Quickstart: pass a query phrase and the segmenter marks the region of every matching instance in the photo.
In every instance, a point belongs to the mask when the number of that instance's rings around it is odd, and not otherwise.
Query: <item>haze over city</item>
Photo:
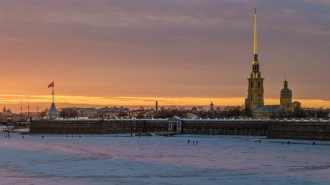
[[[51,102],[51,90],[47,88],[48,84],[55,80],[55,102],[58,107],[71,106],[81,107],[122,106],[153,106],[156,100],[163,106],[173,105],[180,106],[207,105],[212,101],[216,106],[243,105],[247,94],[247,78],[251,71],[251,65],[253,58],[253,8],[256,7],[258,12],[258,37],[260,70],[264,78],[265,104],[279,104],[279,92],[283,87],[285,76],[293,93],[293,99],[301,102],[303,107],[330,107],[329,92],[330,24],[330,2],[325,0],[296,0],[284,1],[258,0],[250,1],[236,0],[226,1],[206,0],[202,1],[192,0],[188,1],[170,0],[163,1],[141,0],[137,1],[105,0],[88,1],[84,0],[49,1],[15,1],[5,0],[0,2],[0,55],[2,80],[0,80],[0,106],[5,106],[16,112],[20,111],[21,99],[26,110],[28,99],[32,108],[48,108]]]

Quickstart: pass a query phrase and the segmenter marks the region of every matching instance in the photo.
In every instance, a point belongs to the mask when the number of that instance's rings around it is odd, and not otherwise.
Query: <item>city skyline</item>
[[[258,26],[259,58],[262,74],[265,79],[265,104],[279,104],[279,93],[282,88],[285,75],[293,92],[293,99],[301,102],[303,107],[322,107],[329,108],[330,99],[327,95],[329,80],[327,73],[329,67],[330,23],[328,23],[330,3],[321,0],[291,1],[256,1],[248,2],[237,0],[219,2],[211,0],[182,2],[173,0],[156,2],[145,0],[139,2],[107,1],[98,1],[92,4],[81,1],[70,0],[57,2],[47,1],[36,1],[32,3],[21,1],[1,1],[0,31],[2,76],[6,80],[1,80],[0,99],[0,106],[6,106],[14,112],[20,111],[21,99],[25,102],[29,101],[33,108],[38,106],[40,111],[49,107],[51,100],[51,92],[46,86],[55,79],[55,101],[58,108],[64,106],[87,107],[118,106],[154,106],[155,101],[164,106],[174,105],[179,106],[207,105],[212,101],[217,106],[235,105],[240,106],[244,104],[247,86],[246,82],[253,58],[253,7],[258,9]]]

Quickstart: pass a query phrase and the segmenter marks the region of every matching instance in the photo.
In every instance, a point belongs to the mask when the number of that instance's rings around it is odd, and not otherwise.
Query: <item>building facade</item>
[[[210,111],[214,111],[214,105],[212,101],[211,100],[210,107]]]
[[[281,108],[285,109],[291,107],[292,101],[292,92],[288,87],[288,82],[285,78],[284,84],[284,88],[281,90],[280,97],[280,104]]]
[[[60,114],[57,109],[54,102],[51,104],[51,106],[47,113],[46,112],[47,119],[58,119],[60,118]]]

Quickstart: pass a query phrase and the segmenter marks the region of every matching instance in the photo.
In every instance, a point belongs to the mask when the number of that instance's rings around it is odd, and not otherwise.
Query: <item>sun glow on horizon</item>
[[[55,102],[58,108],[67,107],[92,107],[117,106],[136,107],[141,105],[147,107],[154,107],[157,100],[159,107],[166,106],[164,107],[171,106],[183,107],[196,106],[204,106],[207,110],[208,106],[212,101],[215,106],[244,106],[245,97],[220,98],[208,97],[179,97],[175,98],[171,97],[108,97],[86,96],[60,96],[56,95],[55,98]],[[19,112],[20,110],[21,100],[24,105],[23,107],[28,107],[25,105],[29,102],[35,109],[38,105],[40,111],[44,109],[49,107],[52,100],[52,95],[36,95],[32,96],[20,95],[0,95],[1,98],[0,103],[1,106],[5,106],[9,108],[14,112]],[[330,107],[329,105],[330,101],[313,99],[294,99],[294,101],[298,101],[302,103],[302,107],[308,107],[317,108],[321,107],[326,108]],[[279,104],[279,98],[265,98],[265,105],[274,105]]]

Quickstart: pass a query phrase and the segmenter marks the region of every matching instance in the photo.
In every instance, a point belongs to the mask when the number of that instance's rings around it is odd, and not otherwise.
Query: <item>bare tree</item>
[[[39,115],[41,118],[45,117],[47,112],[48,112],[49,109],[47,107],[46,110],[45,108],[43,112],[42,110],[39,114]]]
[[[76,109],[74,108],[62,108],[60,111],[60,116],[66,118],[73,118],[78,116],[78,113]]]

